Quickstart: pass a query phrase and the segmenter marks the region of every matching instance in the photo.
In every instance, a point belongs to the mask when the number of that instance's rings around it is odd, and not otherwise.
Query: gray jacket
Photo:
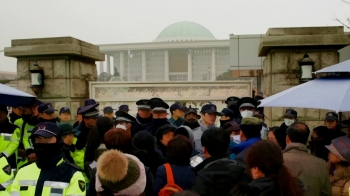
[[[298,143],[290,143],[285,149],[283,153],[284,161],[285,165],[290,169],[292,176],[299,178],[303,182],[305,191],[305,196],[331,196],[331,185],[327,165],[325,161],[315,156],[308,153],[308,149],[304,144]]]
[[[201,142],[201,138],[204,132],[205,131],[209,128],[211,127],[215,127],[215,125],[209,126],[204,126],[203,123],[200,123],[200,126],[193,130],[193,133],[195,145],[195,150],[199,152],[199,155],[198,156],[202,157],[204,159],[203,149],[202,146]]]

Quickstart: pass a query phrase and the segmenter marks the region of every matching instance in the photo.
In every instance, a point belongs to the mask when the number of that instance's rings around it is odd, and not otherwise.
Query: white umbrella
[[[313,108],[320,109],[333,110],[337,112],[343,112],[350,111],[350,78],[328,77],[313,80],[308,82],[291,88],[261,100],[259,107],[284,107],[307,108]]]
[[[315,72],[316,74],[321,73],[334,73],[339,72],[350,73],[350,60],[348,60],[343,62],[327,67],[322,69]]]
[[[34,101],[37,98],[34,96],[16,89],[3,84],[0,84],[0,103],[5,105],[8,106],[22,106],[27,105]]]

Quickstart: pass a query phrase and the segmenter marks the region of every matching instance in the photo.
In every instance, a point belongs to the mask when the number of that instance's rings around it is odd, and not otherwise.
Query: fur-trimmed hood
[[[122,190],[117,193],[113,193],[113,195],[118,196],[126,195],[131,196],[137,196],[141,195],[144,191],[146,186],[146,179],[145,168],[138,158],[132,155],[128,154],[122,154],[126,157],[121,159],[131,159],[136,163],[139,168],[140,172],[140,175],[138,179],[130,186]],[[118,176],[119,171],[125,171],[125,166],[127,171],[127,166],[123,163],[118,165],[111,161],[108,161],[108,157],[105,157],[103,165],[104,165],[108,162],[114,165],[109,173],[110,175],[106,178],[112,180],[110,179],[115,178],[112,176]],[[99,175],[99,166],[97,166],[96,179],[95,187],[97,192],[103,192],[104,190],[102,187],[101,180],[100,182],[99,176],[101,177],[101,174]],[[107,172],[106,168],[105,167],[103,173]],[[124,172],[120,172],[125,174],[128,171]],[[102,154],[100,158],[104,158]],[[102,174],[103,177],[105,174]],[[122,167],[124,168],[119,168]]]

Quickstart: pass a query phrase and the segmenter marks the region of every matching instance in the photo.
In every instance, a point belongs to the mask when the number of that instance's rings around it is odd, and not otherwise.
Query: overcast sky
[[[181,21],[190,21],[198,23],[209,29],[217,39],[228,39],[229,34],[264,34],[271,27],[331,26],[340,24],[334,18],[346,19],[346,15],[350,16],[349,5],[337,0],[215,0],[124,0],[0,0],[0,51],[5,47],[10,47],[12,39],[70,36],[95,44],[105,44],[139,42],[152,42],[164,28],[173,23]],[[14,58],[5,57],[3,52],[0,52],[0,70],[5,71],[16,71],[16,62]]]

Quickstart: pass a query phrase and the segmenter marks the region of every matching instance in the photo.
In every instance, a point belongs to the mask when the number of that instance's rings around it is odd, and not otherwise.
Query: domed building
[[[99,67],[99,73],[106,72],[112,74],[116,69],[119,73],[121,77],[112,77],[112,80],[151,82],[182,81],[215,81],[218,76],[231,70],[232,76],[237,78],[244,77],[253,78],[256,86],[259,83],[256,76],[257,70],[262,70],[262,59],[257,54],[260,41],[262,35],[230,35],[230,39],[220,40],[216,39],[212,32],[200,24],[193,22],[184,21],[172,24],[163,29],[152,42],[119,44],[114,44],[100,45],[100,51],[106,54],[106,58],[107,70],[104,70],[103,61]]]
[[[201,25],[193,22],[189,22],[185,21],[184,22],[180,22],[172,24],[167,27],[162,31],[161,32],[154,41],[155,42],[169,42],[188,41],[194,41],[211,40],[215,40],[214,36],[208,29]]]

